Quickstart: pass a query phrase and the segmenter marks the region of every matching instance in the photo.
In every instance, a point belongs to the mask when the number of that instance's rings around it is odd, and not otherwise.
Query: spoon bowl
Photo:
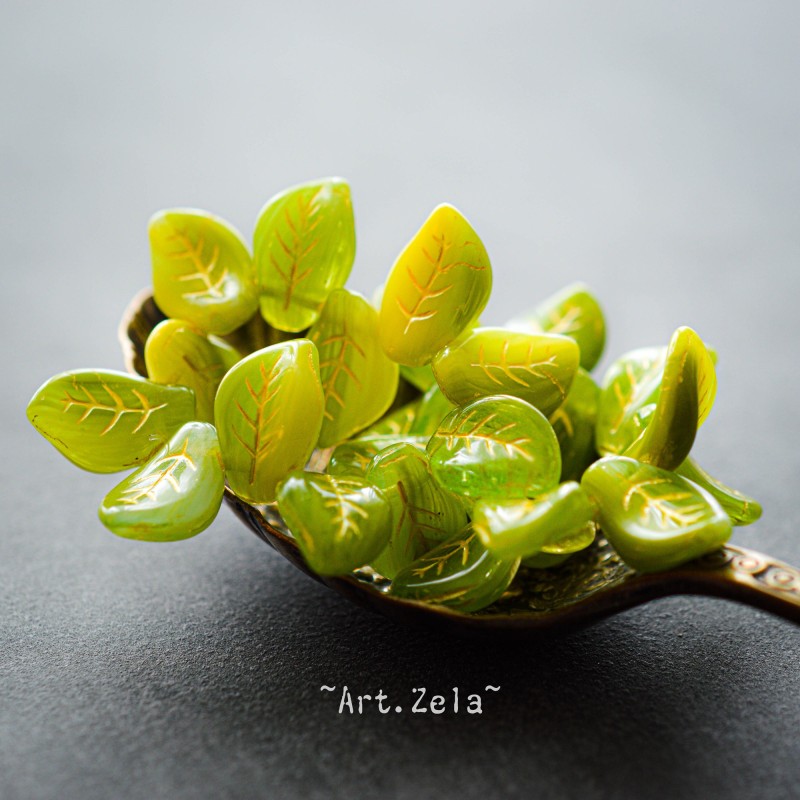
[[[308,567],[274,504],[256,506],[243,501],[226,486],[224,499],[237,516],[259,537],[299,569],[360,606],[406,624],[419,625],[463,636],[527,638],[584,626],[616,612],[659,598],[679,594],[703,595],[739,601],[800,623],[800,570],[749,549],[731,545],[676,568],[658,573],[640,573],[627,566],[600,534],[594,544],[554,569],[520,568],[510,587],[498,601],[482,611],[468,614],[437,605],[401,599],[387,593],[391,582],[367,567],[341,577],[319,576]],[[119,335],[128,371],[147,377],[143,348],[150,331],[165,317],[154,301],[148,288],[134,297],[121,320]],[[234,344],[255,350],[286,338],[270,328],[257,317],[227,338]],[[310,464],[317,469],[324,468],[328,452],[316,451]]]

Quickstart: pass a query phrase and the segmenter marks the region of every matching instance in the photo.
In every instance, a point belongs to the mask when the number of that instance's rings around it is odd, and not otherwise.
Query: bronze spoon
[[[299,569],[359,605],[404,623],[421,625],[461,635],[492,636],[499,634],[525,636],[583,626],[619,611],[668,595],[693,594],[736,600],[800,623],[800,570],[749,549],[731,545],[673,570],[650,574],[638,573],[623,563],[604,538],[598,538],[594,545],[553,570],[521,569],[508,591],[492,606],[478,613],[464,614],[446,607],[399,599],[386,593],[390,582],[367,568],[339,577],[320,576],[309,569],[274,506],[252,506],[225,488],[225,499],[234,512],[261,538]],[[147,289],[132,299],[120,323],[119,334],[128,371],[146,376],[143,354],[146,339],[153,327],[165,318]],[[256,350],[287,337],[270,329],[258,318],[228,337],[233,343]],[[327,455],[318,451],[316,468],[323,467]]]

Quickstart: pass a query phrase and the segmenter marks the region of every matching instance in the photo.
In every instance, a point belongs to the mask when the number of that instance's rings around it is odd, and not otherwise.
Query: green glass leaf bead
[[[568,536],[557,539],[542,546],[542,554],[559,555],[571,555],[581,551],[588,547],[594,542],[597,531],[597,524],[593,521],[589,521]]]
[[[718,549],[727,541],[731,533],[731,521],[715,499],[697,485],[673,473],[626,457],[611,456],[594,463],[583,475],[582,485],[599,507],[600,525],[607,538],[625,562],[635,569],[644,572],[666,570]]]
[[[762,516],[762,507],[755,499],[727,486],[707,473],[692,457],[688,457],[676,470],[678,474],[698,485],[712,495],[720,504],[735,526],[746,526],[756,521]]]
[[[420,366],[427,364],[439,350],[455,339],[476,320],[488,301],[492,282],[491,265],[484,246],[467,220],[452,206],[443,203],[435,209],[397,259],[388,277],[382,299],[380,314],[380,342],[389,357],[403,365]]]
[[[349,185],[342,178],[329,178],[289,188],[271,199],[260,212],[254,235],[254,255],[261,295],[260,303],[262,316],[276,328],[296,332],[306,329],[317,320],[323,305],[331,291],[344,285],[351,271],[355,255],[355,228]]]
[[[472,514],[473,526],[483,544],[497,557],[507,559],[519,557],[527,558],[541,552],[570,553],[587,547],[594,540],[594,531],[587,540],[586,526],[593,521],[596,511],[589,497],[576,482],[568,482],[532,500],[528,499],[512,502],[495,502],[479,501],[474,505]]]
[[[531,569],[552,569],[559,566],[566,561],[573,555],[572,553],[562,554],[551,554],[542,552],[528,558],[522,559],[521,566]]]
[[[274,500],[277,485],[288,473],[305,465],[315,447],[321,427],[324,407],[316,347],[308,339],[297,339],[259,350],[240,361],[225,375],[219,387],[215,402],[215,417],[228,483],[235,494],[250,503],[268,503]]]
[[[329,295],[319,318],[309,332],[308,337],[316,345],[319,352],[320,373],[325,404],[324,418],[319,440],[319,447],[328,447],[346,439],[379,419],[391,405],[397,392],[398,366],[385,355],[378,341],[378,314],[362,296],[343,289],[336,289]]]
[[[359,438],[381,435],[399,437],[408,435],[416,418],[419,406],[419,401],[413,401],[384,416],[361,434]]]
[[[415,417],[409,430],[409,434],[429,437],[434,434],[445,417],[454,411],[456,407],[442,392],[438,385],[434,385],[424,394],[419,403]]]
[[[190,422],[179,429],[168,442],[159,449],[149,461],[126,478],[107,495],[99,509],[99,516],[104,525],[117,535],[125,538],[160,542],[177,541],[195,536],[207,528],[217,515],[224,493],[224,476],[218,438],[213,425],[202,422]]]
[[[389,434],[370,434],[339,444],[333,451],[328,462],[327,473],[339,477],[364,477],[372,460],[378,453],[391,446],[402,443],[407,443],[421,450],[425,450],[429,440],[429,436],[420,436]]]
[[[549,420],[556,434],[561,452],[562,468],[561,481],[579,480],[584,471],[597,457],[595,446],[595,429],[600,391],[591,376],[580,367],[575,377],[565,403],[550,415]]]
[[[195,397],[189,388],[164,386],[117,371],[77,370],[56,375],[39,388],[27,407],[27,416],[32,425],[66,457],[79,467],[93,472],[106,473],[126,470],[144,462],[181,426],[195,418]]]
[[[277,495],[279,511],[295,539],[309,567],[319,575],[336,575],[345,574],[370,562],[385,548],[392,529],[392,507],[380,490],[362,480],[299,471],[290,474],[279,486]]]
[[[455,405],[463,405],[481,397],[502,394],[518,397],[534,406],[547,416],[557,409],[565,400],[578,368],[579,350],[574,340],[564,336],[545,334],[524,334],[504,328],[476,328],[467,336],[437,353],[432,362],[434,374],[442,391]]]
[[[435,547],[419,559],[398,572],[391,584],[390,593],[397,597],[442,605],[467,613],[477,611],[490,605],[501,597],[512,581],[519,567],[519,558],[508,561],[499,559],[483,546],[477,535],[469,526],[460,535]]]
[[[366,480],[382,490],[393,507],[393,526],[387,547],[372,564],[377,571],[389,578],[430,549],[435,543],[455,536],[467,523],[466,511],[457,499],[439,487],[431,474],[426,453],[411,445],[401,443],[384,449],[374,457],[366,473]]]
[[[149,231],[152,259],[154,298],[160,309],[169,317],[189,321],[208,333],[223,335],[231,332],[248,321],[257,310],[257,293],[251,256],[240,234],[224,220],[204,211],[188,209],[171,209],[159,212],[150,220]]]
[[[214,398],[220,382],[227,371],[240,360],[241,355],[223,340],[213,336],[206,336],[201,329],[185,321],[168,319],[161,322],[155,327],[146,340],[144,354],[148,377],[158,384],[187,386],[194,391],[196,400],[196,416],[198,420],[214,423]]]
[[[546,418],[534,407],[518,398],[500,396],[484,398],[450,414],[431,438],[427,448],[433,474],[443,487],[454,494],[475,500],[511,500],[538,495],[558,486],[561,469],[560,451],[555,433]]]
[[[430,364],[425,364],[427,365],[414,367],[404,365],[400,365],[400,376],[421,392],[426,392],[437,383]]]

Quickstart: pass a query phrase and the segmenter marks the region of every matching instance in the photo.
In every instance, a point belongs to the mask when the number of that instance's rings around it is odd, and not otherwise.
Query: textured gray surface
[[[65,2],[5,2],[0,13],[0,240],[2,248],[2,535],[0,539],[0,797],[9,798],[351,797],[370,793],[401,797],[797,797],[800,630],[732,603],[683,598],[660,601],[571,636],[527,646],[473,645],[403,629],[353,608],[296,572],[225,512],[208,532],[185,543],[157,547],[117,540],[102,529],[93,510],[115,478],[80,473],[26,424],[22,408],[39,383],[62,368],[121,365],[114,334],[119,315],[133,292],[149,282],[146,219],[161,206],[194,205],[215,210],[249,234],[261,203],[285,185],[327,174],[344,174],[352,183],[360,241],[353,285],[367,292],[380,281],[397,251],[434,204],[448,199],[470,216],[492,255],[497,285],[485,319],[495,323],[575,278],[589,282],[604,301],[611,324],[609,354],[665,340],[676,325],[691,324],[720,350],[718,403],[696,446],[703,463],[761,499],[768,511],[759,525],[737,532],[734,540],[800,565],[796,493],[800,472],[797,370],[800,190],[797,7],[794,3],[348,3],[236,4]],[[339,716],[322,683],[373,693],[379,688],[408,708],[413,687],[470,692],[495,683],[482,714]]]

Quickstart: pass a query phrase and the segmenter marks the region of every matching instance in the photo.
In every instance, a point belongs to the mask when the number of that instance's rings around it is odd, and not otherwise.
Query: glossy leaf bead
[[[573,382],[565,403],[550,415],[549,420],[556,434],[561,452],[562,470],[561,481],[579,480],[584,471],[597,457],[595,446],[595,428],[598,410],[599,389],[589,374],[581,368],[577,373]]]
[[[364,477],[372,460],[378,453],[391,446],[401,443],[407,443],[424,451],[428,443],[429,436],[400,435],[392,433],[390,434],[375,434],[365,435],[339,444],[332,452],[327,468],[329,474],[342,477]]]
[[[554,411],[565,401],[578,367],[579,351],[575,341],[567,337],[548,334],[526,334],[499,328],[477,328],[468,335],[437,353],[432,363],[437,382],[445,395],[456,405],[463,405],[481,397],[502,394],[518,397],[534,406],[547,416]]]
[[[366,473],[366,480],[382,490],[392,506],[394,514],[391,534],[387,547],[373,563],[373,568],[390,579],[401,569],[427,551],[437,542],[455,536],[467,523],[466,512],[457,498],[440,488],[431,474],[427,454],[412,445],[401,443],[384,449],[374,457]]]
[[[141,540],[167,542],[189,538],[205,530],[215,519],[222,501],[224,490],[224,476],[218,439],[213,425],[202,422],[190,422],[179,429],[168,442],[157,451],[149,461],[126,478],[106,496],[99,510],[99,516],[104,525],[118,536]]]
[[[450,414],[431,438],[428,447],[432,472],[443,487],[455,494],[475,500],[509,500],[535,496],[558,486],[561,469],[560,451],[554,431],[545,417],[538,410],[518,398],[500,396],[484,398]]]
[[[436,385],[436,380],[430,363],[425,365],[417,367],[412,367],[404,365],[400,365],[400,376],[421,392],[427,392],[432,386]]]
[[[420,398],[415,417],[408,432],[414,435],[421,435],[429,437],[434,434],[445,417],[454,411],[456,407],[442,392],[438,385],[434,385]]]
[[[324,407],[316,347],[308,339],[298,339],[257,351],[236,364],[222,380],[215,401],[215,418],[228,482],[235,494],[250,503],[268,503],[274,501],[276,486],[288,473],[305,465],[317,442],[321,427]]]
[[[201,421],[214,423],[214,400],[218,386],[226,372],[241,359],[240,353],[218,337],[205,335],[201,329],[185,321],[168,319],[158,324],[147,338],[144,354],[148,377],[158,384],[187,386],[194,391],[196,400],[196,418]]]
[[[160,212],[150,220],[149,231],[152,259],[154,297],[157,305],[168,317],[189,321],[207,333],[228,334],[247,322],[257,310],[258,300],[251,256],[240,234],[224,220],[207,212],[189,209],[173,209]]]
[[[408,435],[417,415],[419,405],[419,401],[413,401],[386,415],[363,432],[359,437],[383,435],[398,437]]]
[[[383,293],[380,314],[380,337],[382,346],[391,359],[408,366],[421,366],[429,363],[435,354],[470,326],[476,320],[488,301],[492,283],[491,265],[483,244],[467,220],[452,206],[443,203],[435,209],[400,255],[392,268]]]
[[[272,198],[260,212],[254,235],[254,255],[261,295],[260,302],[262,316],[272,325],[283,330],[296,332],[306,329],[318,319],[323,305],[331,291],[344,285],[351,271],[355,255],[355,227],[349,184],[340,178],[329,178],[292,187]]]
[[[718,549],[727,541],[731,533],[730,519],[714,498],[699,486],[671,472],[625,457],[605,457],[592,465],[583,476],[582,485],[599,507],[600,523],[603,532],[625,562],[635,569],[644,572],[666,570]]]
[[[362,480],[337,477],[315,473],[297,471],[290,474],[279,486],[277,496],[280,513],[295,539],[308,566],[319,575],[338,575],[345,574],[372,561],[386,546],[392,527],[392,507],[380,490]]]
[[[519,566],[519,558],[508,561],[499,559],[483,546],[475,532],[468,526],[459,536],[439,545],[399,572],[391,583],[390,594],[398,597],[442,605],[464,612],[475,612],[490,605],[501,597],[512,581]]]
[[[195,397],[189,388],[165,386],[115,371],[77,370],[56,375],[39,388],[27,407],[27,416],[32,425],[65,456],[79,467],[90,471],[104,473],[121,471],[142,464],[181,426],[195,418]]]
[[[549,547],[551,552],[571,552],[584,548],[593,542],[594,532],[588,539],[585,534],[586,526],[594,520],[595,508],[588,496],[576,482],[568,482],[533,499],[526,499],[511,503],[479,501],[474,506],[472,516],[474,528],[483,544],[500,558],[530,557]],[[560,542],[565,542],[565,546],[558,547]]]
[[[391,405],[397,391],[398,366],[385,355],[378,341],[378,315],[374,308],[361,296],[344,289],[337,289],[330,294],[323,308],[321,316],[308,333],[308,337],[316,346],[319,352],[320,375],[325,403],[324,417],[319,440],[319,447],[328,447],[346,439],[379,419]]]

